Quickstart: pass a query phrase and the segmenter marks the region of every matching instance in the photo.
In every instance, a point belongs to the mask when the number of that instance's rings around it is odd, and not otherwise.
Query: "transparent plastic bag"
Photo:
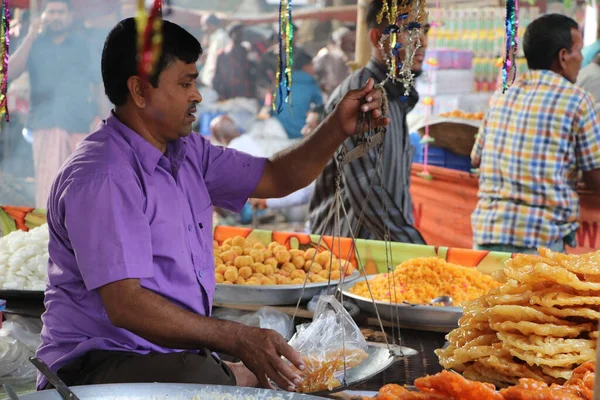
[[[359,328],[338,300],[333,295],[322,295],[318,300],[312,323],[298,326],[297,331],[289,343],[294,349],[300,353],[307,368],[303,371],[304,381],[297,389],[302,392],[314,392],[324,390],[330,390],[340,385],[339,379],[343,374],[344,369],[348,369],[358,366],[368,357],[366,340]]]
[[[29,357],[33,356],[37,347],[40,344],[39,333],[32,332],[19,323],[10,320],[5,322],[0,330],[0,381],[17,385],[36,381],[36,369],[29,361]]]
[[[224,308],[215,310],[213,316],[220,319],[236,322],[249,326],[274,330],[282,335],[286,340],[289,339],[292,326],[292,320],[290,316],[272,307],[263,307],[256,312],[250,312]]]

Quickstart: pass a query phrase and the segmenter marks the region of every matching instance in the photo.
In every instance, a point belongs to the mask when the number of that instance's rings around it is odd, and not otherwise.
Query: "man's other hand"
[[[337,105],[334,111],[333,116],[341,130],[347,136],[351,136],[363,133],[357,131],[357,123],[360,113],[371,113],[371,128],[387,126],[390,122],[389,118],[383,116],[381,108],[383,101],[383,95],[382,90],[374,89],[375,85],[373,78],[369,78],[366,84],[361,89],[349,91]]]
[[[283,390],[294,391],[297,385],[301,382],[301,378],[294,370],[292,366],[282,359],[282,356],[300,370],[304,370],[305,367],[300,354],[293,349],[280,334],[276,331],[244,326],[238,331],[236,336],[238,340],[234,356],[238,356],[251,372],[255,374],[261,387],[274,389],[269,380],[271,380]]]

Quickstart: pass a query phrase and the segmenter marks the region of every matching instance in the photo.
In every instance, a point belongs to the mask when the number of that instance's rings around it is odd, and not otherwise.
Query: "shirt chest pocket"
[[[196,225],[195,227],[198,234],[199,241],[203,252],[208,252],[212,255],[213,245],[212,237],[213,221],[213,207],[211,202],[208,205],[201,207],[199,211],[194,214],[194,222]]]

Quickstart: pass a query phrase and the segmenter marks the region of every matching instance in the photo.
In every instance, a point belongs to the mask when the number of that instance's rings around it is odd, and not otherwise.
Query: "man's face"
[[[428,38],[429,26],[427,23],[421,32],[420,41],[420,46],[416,51],[413,58],[413,63],[411,67],[411,71],[416,72],[422,72],[425,54],[428,44]],[[381,61],[385,60],[384,56],[381,53],[379,42],[383,34],[384,28],[376,29],[375,27],[370,34],[372,45],[376,47]],[[398,54],[398,63],[405,59],[405,49],[403,45]],[[398,40],[402,45],[406,38],[402,35],[398,35]],[[389,41],[385,41],[386,53],[389,54],[388,45],[389,47]]]
[[[158,87],[154,88],[148,83],[147,107],[145,109],[146,116],[158,129],[166,140],[175,140],[179,138],[188,136],[192,130],[192,126],[195,120],[196,104],[201,102],[202,98],[196,86],[196,80],[198,76],[198,70],[195,64],[187,64],[179,60],[172,62],[164,69],[159,78]]]
[[[305,124],[301,131],[301,132],[303,136],[307,136],[308,135],[318,127],[319,123],[319,114],[315,112],[309,112],[306,117]]]
[[[51,1],[47,3],[42,16],[45,28],[50,32],[55,33],[62,33],[70,27],[72,20],[72,14],[66,3],[60,2],[53,2]]]
[[[571,33],[573,44],[570,52],[563,48],[559,54],[559,61],[563,76],[572,83],[576,82],[579,71],[581,68],[583,57],[582,53],[583,43],[583,39],[581,33],[578,29],[572,29]]]

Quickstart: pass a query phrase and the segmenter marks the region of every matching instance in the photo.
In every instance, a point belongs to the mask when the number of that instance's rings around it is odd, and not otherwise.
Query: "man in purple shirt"
[[[355,134],[359,109],[372,114],[375,126],[384,126],[390,121],[380,115],[381,96],[370,80],[364,88],[349,92],[329,117],[300,144],[267,160],[211,145],[205,138],[191,132],[196,106],[202,99],[194,84],[199,74],[195,64],[202,52],[199,42],[180,26],[164,21],[163,50],[154,73],[147,81],[137,76],[135,20],[129,19],[120,22],[108,35],[102,55],[102,72],[106,95],[116,107],[103,124],[86,138],[62,168],[53,185],[48,205],[50,266],[43,319],[42,343],[37,354],[70,385],[129,382],[176,382],[270,386],[269,379],[283,389],[293,390],[300,379],[283,357],[302,370],[302,360],[278,333],[210,318],[215,285],[212,228],[212,206],[239,211],[248,197],[261,198],[282,197],[308,184],[316,178],[339,145],[349,136]],[[221,361],[212,352],[230,353],[242,362],[230,365]],[[48,382],[40,376],[37,388],[48,388]]]

